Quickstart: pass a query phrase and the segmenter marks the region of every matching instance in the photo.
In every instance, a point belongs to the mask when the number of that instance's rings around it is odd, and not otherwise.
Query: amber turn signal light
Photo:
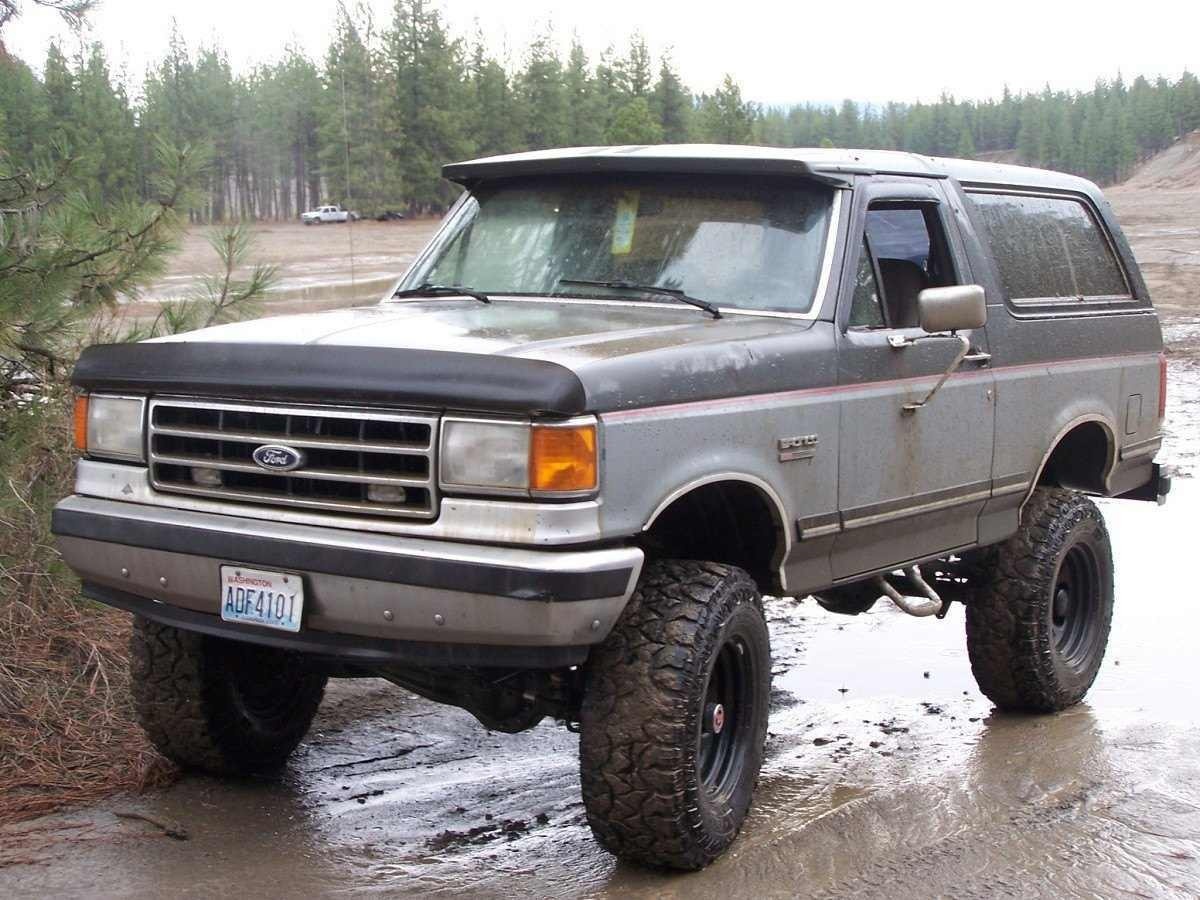
[[[530,489],[535,492],[582,493],[594,490],[597,486],[597,448],[595,423],[577,426],[533,426],[530,445]]]
[[[74,440],[75,448],[81,452],[87,452],[88,408],[88,397],[85,393],[75,396],[73,416]]]

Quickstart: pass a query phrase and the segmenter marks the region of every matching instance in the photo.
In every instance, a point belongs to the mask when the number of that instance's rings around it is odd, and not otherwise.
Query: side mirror
[[[921,291],[917,299],[919,321],[922,329],[929,333],[952,332],[984,327],[987,317],[984,288],[977,285],[956,285],[946,287],[928,288]]]

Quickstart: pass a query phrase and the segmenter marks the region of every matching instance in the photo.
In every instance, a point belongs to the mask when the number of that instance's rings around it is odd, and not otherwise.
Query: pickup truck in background
[[[345,210],[337,205],[325,205],[301,214],[301,219],[305,225],[317,225],[329,223],[341,223],[360,219],[359,213]]]

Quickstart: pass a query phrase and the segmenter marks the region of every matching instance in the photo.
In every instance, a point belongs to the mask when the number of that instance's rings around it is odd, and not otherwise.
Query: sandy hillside
[[[1166,316],[1193,316],[1200,312],[1200,132],[1194,132],[1140,166],[1129,180],[1106,191],[1135,252],[1157,307]]]
[[[1152,189],[1176,191],[1181,190],[1200,190],[1200,130],[1188,135],[1141,165],[1130,178],[1122,185],[1122,189],[1135,190]]]

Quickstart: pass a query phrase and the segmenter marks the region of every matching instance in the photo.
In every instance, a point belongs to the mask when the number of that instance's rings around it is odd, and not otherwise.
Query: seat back
[[[889,258],[882,258],[878,260],[891,326],[897,328],[918,327],[919,317],[917,300],[919,293],[928,286],[928,278],[920,266],[910,260]]]

